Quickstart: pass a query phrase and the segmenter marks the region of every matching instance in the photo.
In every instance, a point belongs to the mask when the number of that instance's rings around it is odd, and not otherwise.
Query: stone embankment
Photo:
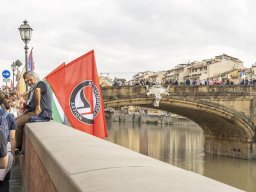
[[[112,114],[107,116],[108,119],[115,122],[127,122],[142,123],[153,124],[166,125],[179,124],[185,121],[188,122],[193,122],[188,119],[183,117],[174,115],[162,116],[151,115],[141,114],[131,114],[115,113],[117,114]]]

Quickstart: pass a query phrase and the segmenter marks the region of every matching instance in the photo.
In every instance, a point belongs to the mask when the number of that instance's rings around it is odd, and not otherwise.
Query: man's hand
[[[35,111],[36,115],[38,115],[42,112],[41,107],[40,105],[36,105],[36,110]]]

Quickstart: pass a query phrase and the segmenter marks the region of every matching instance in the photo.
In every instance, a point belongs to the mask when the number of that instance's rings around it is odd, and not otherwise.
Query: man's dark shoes
[[[23,152],[22,147],[17,147],[15,150],[15,156],[20,156],[24,155],[24,150]]]

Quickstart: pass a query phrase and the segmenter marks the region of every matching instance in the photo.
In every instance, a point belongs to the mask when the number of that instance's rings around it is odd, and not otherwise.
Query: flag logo
[[[70,95],[69,104],[70,109],[75,118],[82,122],[86,124],[93,125],[94,121],[93,122],[94,119],[98,114],[100,110],[100,93],[98,89],[91,80],[87,80],[78,84],[73,90]]]

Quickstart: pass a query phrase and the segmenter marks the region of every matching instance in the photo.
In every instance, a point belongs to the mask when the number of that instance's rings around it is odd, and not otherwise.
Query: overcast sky
[[[110,72],[111,76],[124,77],[132,76],[136,72],[149,70],[154,71],[167,70],[178,64],[212,58],[224,53],[244,61],[244,66],[249,67],[256,62],[256,0],[250,0],[123,0],[12,0],[2,1],[0,3],[0,36],[1,40],[0,47],[0,70],[9,69],[12,62],[18,59],[24,63],[24,44],[20,37],[18,29],[25,18],[33,29],[32,39],[29,43],[29,48],[33,47],[33,53],[36,70],[42,78],[63,62],[67,63],[93,49],[95,50],[98,73]]]

